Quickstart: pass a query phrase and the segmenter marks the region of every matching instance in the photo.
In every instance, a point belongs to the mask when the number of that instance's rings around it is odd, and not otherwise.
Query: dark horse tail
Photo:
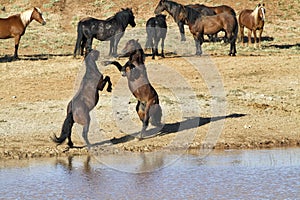
[[[54,137],[50,138],[56,143],[59,144],[63,143],[66,139],[66,138],[71,136],[71,132],[74,122],[73,115],[71,107],[71,101],[68,106],[68,113],[65,120],[64,121],[62,128],[61,134],[58,138],[54,133]],[[69,147],[73,147],[73,144],[71,140],[69,138],[68,145]]]
[[[81,51],[81,46],[83,38],[82,22],[80,21],[77,26],[77,38],[75,47],[73,56],[76,57],[78,51],[82,52]]]

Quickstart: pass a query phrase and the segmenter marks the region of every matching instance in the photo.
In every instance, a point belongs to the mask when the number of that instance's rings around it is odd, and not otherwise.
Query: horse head
[[[47,24],[46,23],[46,21],[42,14],[41,10],[39,8],[35,7],[34,6],[33,11],[31,17],[31,19],[33,19],[37,21],[43,25]]]
[[[128,41],[122,51],[122,55],[125,56],[129,56],[129,60],[132,61],[137,61],[139,63],[143,63],[145,60],[145,55],[141,46],[137,38],[137,40],[132,39]]]
[[[122,10],[123,12],[128,14],[128,24],[129,24],[133,27],[137,26],[136,25],[135,21],[135,17],[131,8],[125,8],[127,9],[122,8]]]
[[[159,14],[165,10],[166,10],[166,4],[164,3],[168,0],[160,0],[156,8],[155,9],[154,13],[157,14]]]
[[[265,9],[264,5],[265,6],[264,2],[263,4],[258,4],[258,14],[261,19],[263,20],[261,21],[265,21],[265,13],[266,13]]]

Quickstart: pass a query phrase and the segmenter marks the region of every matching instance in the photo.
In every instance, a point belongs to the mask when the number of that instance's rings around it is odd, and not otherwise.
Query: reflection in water
[[[160,153],[113,155],[103,155],[100,162],[98,157],[71,157],[17,161],[10,161],[0,162],[0,181],[1,186],[0,195],[1,199],[121,199],[297,199],[300,195],[300,148],[296,149],[254,150],[237,151],[239,150],[213,152],[203,160],[197,151],[192,151],[180,157],[176,154],[166,153]],[[136,173],[127,173],[135,169]]]

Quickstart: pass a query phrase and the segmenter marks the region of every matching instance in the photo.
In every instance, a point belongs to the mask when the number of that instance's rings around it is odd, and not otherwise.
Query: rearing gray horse
[[[112,84],[109,76],[104,77],[99,71],[97,67],[96,62],[99,56],[99,51],[93,50],[88,55],[85,59],[86,71],[84,75],[79,88],[77,92],[73,98],[69,103],[67,109],[67,115],[62,127],[61,135],[58,138],[54,133],[53,141],[59,144],[63,143],[68,137],[68,145],[71,149],[73,147],[73,143],[71,140],[71,133],[73,124],[77,123],[83,126],[83,130],[82,135],[88,147],[90,146],[87,134],[89,130],[90,121],[90,117],[89,112],[97,105],[99,98],[98,90],[102,91],[108,82],[107,92],[111,92],[112,88],[111,89]]]

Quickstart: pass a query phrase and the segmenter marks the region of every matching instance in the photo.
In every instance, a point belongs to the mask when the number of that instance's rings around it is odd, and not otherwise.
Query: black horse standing
[[[113,16],[105,20],[101,20],[90,17],[85,18],[79,21],[77,28],[77,39],[74,52],[74,58],[80,49],[80,55],[83,55],[84,47],[86,51],[85,56],[91,51],[93,38],[103,41],[110,40],[110,45],[109,56],[117,56],[117,47],[119,42],[124,33],[129,23],[132,27],[136,27],[135,19],[134,15],[131,9],[127,8],[120,11]]]
[[[146,25],[147,39],[145,47],[146,49],[151,48],[152,50],[152,59],[155,59],[155,55],[158,56],[158,44],[161,39],[161,57],[165,58],[164,53],[164,41],[166,37],[167,32],[166,15],[159,14],[154,17],[152,17],[147,21]]]

